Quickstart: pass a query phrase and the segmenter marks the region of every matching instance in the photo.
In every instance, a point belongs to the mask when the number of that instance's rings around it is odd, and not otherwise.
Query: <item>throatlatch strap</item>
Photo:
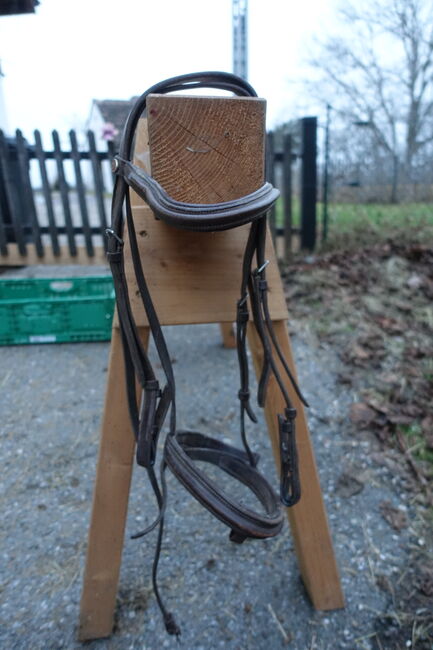
[[[300,499],[294,420],[296,415],[273,354],[275,350],[283,371],[289,379],[298,397],[306,403],[283,356],[274,333],[268,307],[265,268],[266,213],[280,195],[268,182],[254,192],[235,200],[214,204],[193,204],[180,202],[170,197],[158,183],[132,162],[132,153],[135,131],[149,94],[207,87],[228,90],[239,96],[256,97],[256,93],[247,82],[229,73],[205,72],[175,77],[154,85],[139,97],[129,115],[123,133],[118,156],[114,158],[115,183],[112,202],[112,220],[108,235],[107,255],[112,271],[116,295],[119,324],[124,352],[128,404],[132,426],[137,444],[137,462],[146,469],[157,501],[159,513],[153,523],[132,537],[140,537],[159,527],[152,572],[153,587],[168,633],[179,635],[180,629],[161,599],[157,582],[157,571],[161,547],[167,498],[165,471],[167,466],[192,495],[216,517],[230,528],[230,539],[238,544],[247,538],[266,538],[278,534],[282,526],[283,518],[279,500],[269,483],[257,470],[258,456],[251,451],[246,439],[245,413],[253,423],[258,421],[250,404],[249,375],[246,336],[250,305],[254,322],[264,350],[264,362],[258,390],[258,404],[263,407],[269,375],[273,373],[286,403],[284,414],[278,414],[281,458],[280,501],[286,505],[292,505]],[[245,452],[197,432],[176,431],[176,389],[172,364],[160,323],[146,282],[140,258],[130,201],[130,187],[146,201],[159,219],[177,228],[195,231],[217,231],[252,223],[244,253],[236,320],[240,386],[238,394],[240,405],[240,432]],[[124,269],[123,240],[125,213],[134,270],[140,297],[145,310],[166,383],[161,387],[141,341],[132,311]],[[207,461],[242,483],[254,494],[265,510],[265,514],[258,513],[234,500],[197,468],[193,461]],[[158,439],[169,411],[170,417],[158,479],[154,468],[158,453]],[[136,381],[141,388],[141,403],[137,404]],[[258,269],[251,272],[255,257]]]

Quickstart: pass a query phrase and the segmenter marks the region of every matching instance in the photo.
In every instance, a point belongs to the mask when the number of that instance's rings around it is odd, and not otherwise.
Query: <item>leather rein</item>
[[[159,514],[153,523],[132,537],[141,537],[158,527],[158,536],[152,574],[153,587],[168,633],[177,635],[181,633],[171,613],[167,611],[161,599],[157,583],[157,570],[161,546],[167,498],[165,471],[167,466],[185,488],[218,519],[231,528],[230,539],[240,544],[247,538],[268,538],[279,534],[283,524],[283,514],[280,502],[287,506],[296,504],[301,498],[295,436],[295,420],[296,414],[274,357],[277,356],[297,395],[307,405],[283,356],[274,332],[268,306],[265,251],[267,212],[280,195],[268,182],[254,192],[235,200],[214,204],[193,204],[176,201],[152,178],[132,162],[134,135],[149,94],[199,88],[216,88],[230,91],[239,96],[256,97],[254,89],[245,81],[231,74],[216,72],[202,72],[175,77],[154,85],[138,98],[125,124],[118,155],[114,160],[113,170],[116,174],[112,203],[112,222],[108,231],[107,253],[115,287],[119,325],[124,353],[128,406],[135,439],[137,463],[146,469],[158,504]],[[146,281],[141,263],[131,207],[130,188],[147,202],[157,218],[174,227],[194,231],[219,231],[251,223],[243,260],[239,299],[237,303],[236,332],[240,377],[239,401],[240,405],[240,431],[244,451],[197,432],[176,430],[176,388],[172,364],[161,327]],[[258,456],[252,452],[246,440],[245,415],[254,422],[258,422],[250,404],[249,373],[246,345],[247,324],[250,317],[248,299],[251,307],[252,317],[263,347],[264,361],[258,386],[258,404],[263,408],[268,380],[273,373],[285,401],[284,413],[278,415],[281,461],[279,498],[262,474],[257,470]],[[133,265],[139,292],[165,378],[165,385],[161,387],[141,340],[132,312],[124,269],[123,232],[125,219],[128,231]],[[254,511],[240,504],[199,469],[194,461],[204,461],[215,465],[251,490],[263,507],[264,513]],[[167,418],[168,428],[161,457],[159,478],[155,471],[159,436]],[[136,390],[137,381],[140,387],[140,402]],[[255,257],[256,269],[251,271]]]

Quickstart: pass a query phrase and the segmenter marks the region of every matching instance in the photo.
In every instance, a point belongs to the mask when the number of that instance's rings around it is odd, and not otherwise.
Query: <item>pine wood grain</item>
[[[147,104],[150,156],[152,175],[173,198],[180,201],[195,203],[212,203],[235,199],[260,187],[264,179],[265,101],[257,98],[201,97],[150,95]]]
[[[130,424],[124,377],[123,349],[119,329],[113,327],[104,410],[90,526],[89,530],[86,563],[81,598],[78,638],[82,641],[110,636],[112,630],[123,544],[135,445],[135,441]],[[148,328],[141,328],[140,334],[143,345],[147,348],[149,333]]]
[[[285,378],[285,384],[291,400],[297,411],[296,427],[301,487],[301,498],[298,504],[287,510],[297,556],[303,581],[315,608],[322,610],[338,609],[344,606],[344,598],[340,582],[338,569],[335,558],[313,450],[304,409],[289,380]],[[278,421],[276,414],[284,412],[285,403],[274,377],[270,377],[265,406],[265,414],[277,467],[280,466]],[[286,322],[282,320],[274,322],[275,333],[284,356],[293,375],[297,377],[296,370],[287,329]],[[248,339],[257,375],[259,377],[263,363],[263,349],[254,324],[248,323]],[[282,377],[284,373],[280,359],[274,355]]]
[[[141,121],[135,145],[135,162],[147,171],[152,165],[152,175],[175,199],[187,202],[206,202],[231,200],[253,191],[263,184],[264,172],[265,104],[261,99],[245,98],[212,98],[151,95],[148,99],[148,119]],[[239,297],[242,260],[250,225],[223,232],[188,232],[171,227],[155,219],[150,209],[137,194],[132,193],[132,204],[141,259],[146,279],[161,323],[166,325],[191,323],[232,322],[236,316],[236,302]],[[287,319],[287,309],[272,242],[268,236],[266,256],[270,261],[267,271],[270,312],[274,319]],[[133,313],[139,326],[148,324],[138,293],[131,259],[128,254],[125,258],[125,268]],[[218,171],[214,180],[213,172],[215,165]],[[207,146],[207,153],[198,153]],[[203,200],[212,195],[212,200]],[[219,145],[209,146],[219,141]]]

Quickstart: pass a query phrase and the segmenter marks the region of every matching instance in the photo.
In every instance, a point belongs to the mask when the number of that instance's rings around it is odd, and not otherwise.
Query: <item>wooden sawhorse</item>
[[[148,169],[151,162],[152,174],[173,197],[182,201],[201,203],[229,200],[252,191],[262,184],[264,175],[264,100],[252,98],[154,96],[149,97],[147,110],[148,126],[142,120],[135,147],[135,160]],[[162,325],[217,322],[223,324],[223,332],[235,319],[235,308],[239,293],[242,257],[249,226],[216,233],[193,233],[174,229],[155,219],[147,205],[137,196],[133,195],[133,209],[144,272]],[[107,388],[81,604],[79,639],[86,640],[109,636],[112,630],[135,445],[130,426],[124,382],[123,355],[119,330],[115,322],[113,329]],[[344,601],[304,410],[289,381],[286,387],[297,411],[297,438],[302,489],[301,502],[287,511],[303,580],[315,609],[328,610],[344,607]],[[286,324],[288,314],[272,243],[268,237],[267,257],[270,261],[267,274],[270,310],[277,338],[292,371],[296,375]],[[275,456],[278,464],[278,430],[276,413],[283,411],[284,402],[273,377],[268,386],[265,414]],[[143,342],[147,345],[149,330],[143,308],[138,299],[131,260],[126,256],[126,271],[132,306]],[[248,340],[257,373],[262,366],[262,347],[251,321],[248,326]]]

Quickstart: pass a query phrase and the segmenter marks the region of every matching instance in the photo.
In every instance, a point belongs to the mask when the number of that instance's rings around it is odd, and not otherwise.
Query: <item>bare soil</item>
[[[400,475],[406,499],[416,510],[417,528],[422,543],[411,546],[405,574],[392,578],[376,575],[377,584],[389,595],[390,611],[377,618],[375,643],[377,648],[396,648],[411,647],[431,649],[433,640],[433,614],[431,605],[433,593],[433,502],[431,484],[433,471],[433,247],[415,239],[409,242],[399,238],[377,245],[349,251],[330,252],[296,259],[282,271],[290,314],[295,320],[298,330],[309,326],[320,342],[339,356],[342,365],[337,379],[342,387],[358,396],[351,406],[349,427],[356,440],[370,434],[377,442],[376,458],[391,470],[390,477],[394,474]],[[407,514],[384,500],[380,505],[381,516],[398,532],[410,525]],[[362,488],[362,483],[354,472],[340,479],[339,489],[351,493]]]

